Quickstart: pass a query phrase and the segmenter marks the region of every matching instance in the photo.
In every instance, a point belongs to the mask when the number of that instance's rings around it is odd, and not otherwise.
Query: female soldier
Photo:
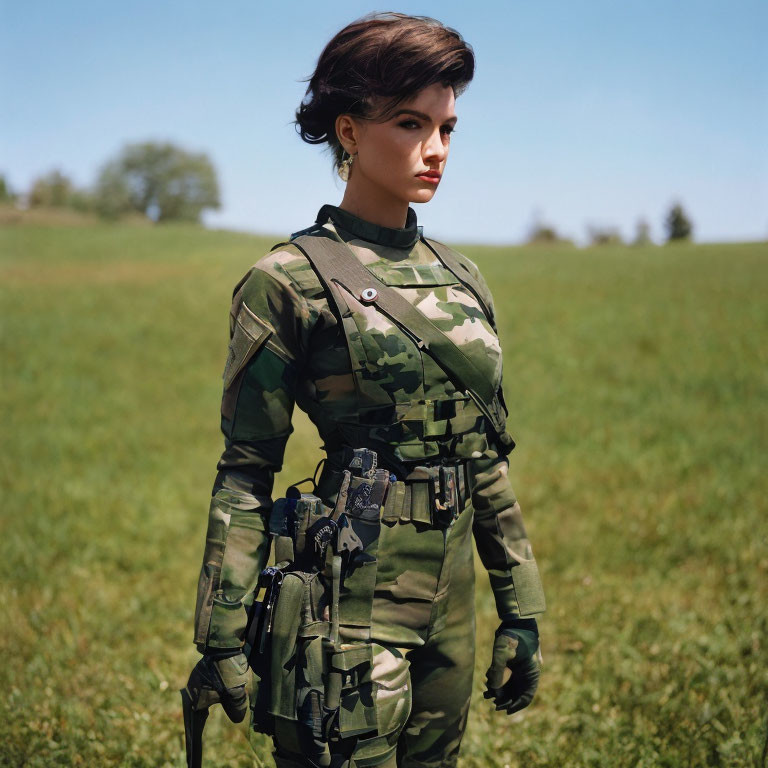
[[[355,706],[367,697],[375,730],[345,729],[344,711],[328,748],[313,751],[299,732],[276,719],[274,737],[278,768],[305,766],[455,766],[467,718],[473,674],[474,638],[472,537],[490,577],[500,619],[485,696],[510,714],[530,704],[538,681],[538,632],[534,615],[545,610],[538,574],[508,474],[507,455],[514,445],[504,426],[506,413],[501,386],[502,363],[491,295],[476,266],[466,257],[423,237],[410,204],[431,201],[443,175],[456,120],[455,100],[474,76],[474,52],[457,32],[430,18],[389,13],[368,15],[343,29],[324,48],[295,119],[303,141],[328,144],[346,188],[341,204],[321,206],[316,223],[257,261],[234,291],[230,353],[224,375],[222,427],[226,440],[214,486],[196,613],[195,640],[204,656],[198,668],[214,680],[227,714],[238,722],[245,714],[244,600],[253,590],[268,555],[268,531],[274,473],[280,471],[295,402],[318,428],[327,456],[315,492],[331,508],[336,501],[343,472],[359,448],[372,449],[391,480],[377,533],[374,554],[349,582],[362,584],[363,603],[341,611],[341,639],[351,648],[370,648],[370,674],[349,678]],[[386,309],[385,294],[394,292],[407,300],[410,320]],[[430,325],[439,342],[423,337]],[[360,273],[371,279],[354,287]]]

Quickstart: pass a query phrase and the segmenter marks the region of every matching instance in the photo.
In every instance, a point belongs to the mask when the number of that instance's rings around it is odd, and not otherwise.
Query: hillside
[[[576,249],[466,247],[493,289],[505,355],[504,371],[510,430],[518,442],[509,467],[541,568],[550,608],[540,622],[545,666],[534,706],[509,720],[492,711],[481,695],[495,624],[490,592],[479,564],[476,690],[460,764],[465,768],[520,766],[753,766],[765,743],[768,686],[768,531],[764,469],[768,420],[768,244]],[[277,239],[183,227],[73,226],[0,228],[3,451],[0,455],[4,499],[0,548],[4,666],[0,672],[0,765],[184,766],[179,692],[197,655],[191,642],[191,623],[210,492],[222,443],[218,412],[232,286]],[[319,457],[319,440],[303,414],[298,414],[275,496],[292,480],[310,475]],[[245,738],[217,711],[207,730],[206,765],[252,765]]]

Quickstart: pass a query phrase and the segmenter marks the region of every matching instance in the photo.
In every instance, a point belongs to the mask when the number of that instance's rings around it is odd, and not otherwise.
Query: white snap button
[[[374,288],[367,288],[362,290],[360,296],[362,301],[367,302],[372,302],[376,300],[378,296],[378,291]]]

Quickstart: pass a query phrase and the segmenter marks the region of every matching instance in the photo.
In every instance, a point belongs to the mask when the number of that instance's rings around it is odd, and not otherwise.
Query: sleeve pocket
[[[236,377],[255,353],[266,341],[272,333],[272,329],[243,303],[237,315],[229,347],[229,352],[223,375],[224,389],[228,389]]]
[[[546,606],[543,589],[535,558],[521,563],[511,569],[511,574],[518,603],[520,616],[526,617],[545,612]]]

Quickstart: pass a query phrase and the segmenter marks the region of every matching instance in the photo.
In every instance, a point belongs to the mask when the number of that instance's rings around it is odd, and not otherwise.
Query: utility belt
[[[397,479],[397,475],[390,473],[389,486],[380,511],[381,520],[386,523],[411,522],[438,528],[449,528],[455,523],[471,494],[470,478],[467,460],[460,460],[427,465],[422,463],[402,471],[403,479]],[[341,489],[345,472],[330,468],[324,469],[318,486]],[[354,461],[353,448],[342,454],[346,459],[345,464],[350,464]],[[360,483],[354,477],[351,484],[353,490]]]
[[[371,611],[376,580],[378,538],[381,526],[405,523],[449,529],[464,509],[470,490],[465,463],[417,466],[403,479],[377,465],[377,453],[367,449],[351,449],[349,467],[340,472],[327,468],[323,484],[333,480],[337,490],[334,507],[327,506],[318,496],[291,488],[285,497],[274,501],[269,523],[276,564],[262,571],[249,616],[244,651],[255,674],[251,699],[252,727],[259,732],[276,735],[283,744],[293,742],[294,750],[321,761],[329,755],[329,743],[373,736],[378,732],[372,679],[373,649],[370,640]]]

